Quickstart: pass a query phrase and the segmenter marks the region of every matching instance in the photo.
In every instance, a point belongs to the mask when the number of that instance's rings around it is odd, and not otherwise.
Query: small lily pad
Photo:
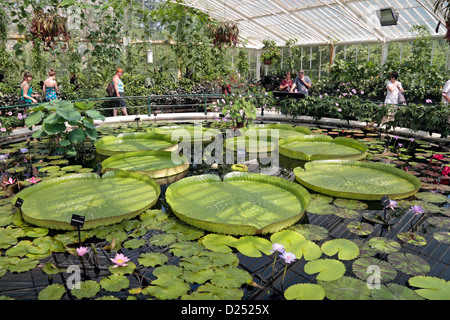
[[[401,240],[409,244],[416,246],[422,246],[426,245],[427,241],[426,241],[425,237],[422,236],[415,232],[405,232],[397,234],[397,237]]]
[[[430,265],[422,258],[416,255],[408,253],[397,252],[389,255],[387,260],[398,270],[412,276],[416,276],[423,275],[427,274],[430,270]]]
[[[289,229],[294,231],[302,235],[307,239],[311,241],[319,241],[324,239],[327,238],[328,234],[328,230],[325,228],[317,225],[309,224],[297,224],[295,225],[290,227]]]
[[[371,257],[366,258],[360,258],[355,261],[352,266],[352,269],[355,275],[360,279],[366,281],[370,277],[374,276],[376,272],[376,276],[379,276],[380,283],[391,281],[395,278],[397,274],[397,270],[390,264],[384,261]]]
[[[439,242],[443,243],[450,244],[450,232],[445,232],[445,231],[443,232],[434,232],[433,235],[434,239]]]
[[[401,245],[397,242],[393,240],[381,237],[374,237],[369,240],[369,245],[380,253],[387,254],[393,253],[398,251],[401,249]]]
[[[75,296],[75,297],[79,299],[88,298],[94,298],[100,289],[100,284],[97,282],[92,280],[88,280],[86,281],[81,281],[79,284],[79,288],[75,288],[71,290],[71,294]]]
[[[231,246],[232,248],[237,240],[237,239],[231,236],[222,235],[214,234],[208,234],[202,238],[202,244],[207,248],[210,250],[217,252],[226,253],[232,252]]]
[[[428,192],[421,192],[414,195],[420,200],[422,200],[428,202],[439,204],[447,202],[447,198],[445,195],[436,193]]]
[[[353,277],[345,276],[335,281],[319,281],[318,284],[324,288],[325,292],[327,298],[331,300],[371,300],[370,290],[367,286],[366,282]]]
[[[339,279],[345,274],[346,270],[345,265],[340,261],[332,259],[319,259],[317,260],[310,261],[304,266],[304,271],[308,274],[312,275],[313,274],[318,273],[317,280],[326,281],[334,281]]]
[[[164,254],[157,252],[148,252],[150,253],[145,253],[140,255],[138,259],[139,264],[140,264],[146,267],[154,267],[158,265],[163,265],[168,261],[168,257]]]
[[[143,293],[153,296],[160,300],[176,299],[186,294],[190,290],[190,285],[181,279],[175,278],[159,278],[151,282],[150,286],[146,287],[143,291]]]
[[[357,235],[362,236],[366,236],[372,233],[374,229],[375,228],[371,225],[367,223],[356,221],[352,221],[346,226],[349,231]]]
[[[267,255],[271,255],[270,251],[272,248],[271,242],[266,239],[255,236],[244,236],[234,243],[235,248],[241,253],[247,256],[256,258],[262,256],[261,252]]]
[[[321,249],[326,255],[331,256],[335,255],[337,252],[339,260],[351,260],[355,258],[359,255],[359,249],[357,245],[353,242],[349,240],[345,239],[333,239],[335,240],[330,240],[321,245]]]
[[[103,278],[100,282],[101,287],[105,290],[108,291],[112,292],[116,292],[126,288],[129,287],[129,282],[128,278],[123,275],[113,274],[111,276]]]
[[[284,293],[284,297],[288,300],[323,300],[325,297],[325,290],[321,286],[316,284],[303,283],[301,284],[297,284],[289,287]]]
[[[426,221],[436,227],[441,228],[449,229],[450,227],[450,218],[446,217],[429,217]]]
[[[63,295],[66,291],[64,286],[60,284],[53,284],[48,286],[39,292],[38,299],[39,300],[59,300]]]
[[[338,198],[334,200],[333,204],[336,206],[346,208],[348,209],[363,210],[368,208],[368,205],[365,203],[361,201],[350,199]]]
[[[416,293],[426,299],[433,300],[450,300],[450,282],[446,281],[443,279],[433,277],[421,276],[417,276],[409,279],[409,284],[414,287],[423,288],[415,290]]]
[[[424,300],[419,295],[409,288],[405,286],[393,283],[389,283],[385,285],[382,285],[380,289],[372,290],[371,295],[374,300]]]
[[[248,284],[252,283],[252,276],[247,272],[243,270],[239,269],[235,267],[225,267],[216,270],[214,277],[211,279],[211,283],[217,286],[227,288],[240,287],[244,284]]]

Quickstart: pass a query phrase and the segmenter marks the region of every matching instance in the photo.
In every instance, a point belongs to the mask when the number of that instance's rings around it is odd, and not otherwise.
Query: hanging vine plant
[[[48,12],[45,12],[40,8],[34,11],[33,18],[31,24],[30,31],[34,38],[33,43],[36,39],[40,39],[44,44],[44,51],[54,50],[58,44],[57,40],[66,42],[70,40],[71,38],[70,34],[67,28],[67,17],[62,17],[57,13],[59,5]],[[65,43],[62,45],[60,45],[61,49],[66,50],[68,45]]]
[[[207,26],[213,38],[213,44],[220,49],[223,47],[230,46],[235,47],[239,41],[239,29],[236,23],[232,21],[221,21],[216,24],[211,23]]]

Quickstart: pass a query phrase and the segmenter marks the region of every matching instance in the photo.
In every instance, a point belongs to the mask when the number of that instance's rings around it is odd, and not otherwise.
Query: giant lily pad
[[[217,134],[221,135],[221,131],[217,129],[209,128],[204,127],[200,125],[173,125],[167,126],[156,127],[152,129],[153,132],[162,134],[170,136],[172,139],[172,141],[187,142],[189,141],[193,143],[200,141],[204,143],[213,141]]]
[[[177,141],[173,142],[170,136],[156,133],[128,133],[122,134],[116,137],[112,136],[106,136],[96,141],[95,144],[97,154],[106,157],[121,153],[135,151],[152,151],[156,150],[171,151],[177,150],[178,146]]]
[[[163,184],[173,182],[185,176],[186,176],[189,166],[189,160],[184,156],[178,157],[181,163],[177,163],[178,158],[172,158],[172,152],[166,151],[138,151],[134,152],[129,152],[118,154],[108,158],[102,162],[102,171],[123,170],[144,174],[155,179],[158,183]]]
[[[360,160],[365,158],[367,154],[368,146],[360,141],[349,138],[340,137],[333,139],[331,136],[313,135],[298,137],[290,137],[280,140],[279,145],[279,152],[285,157],[304,161],[325,160],[335,159],[344,160]]]
[[[267,130],[267,135],[271,136],[275,135],[275,130],[277,131],[276,133],[280,139],[291,137],[310,135],[313,134],[309,128],[302,126],[294,126],[287,124],[255,124],[250,126],[249,126],[248,130],[254,130],[258,131],[263,130]]]
[[[326,195],[337,197],[360,200],[380,200],[383,196],[387,196],[391,199],[399,199],[406,198],[418,192],[420,188],[421,184],[420,180],[407,172],[382,163],[355,161],[327,160],[329,161],[318,161],[310,162],[305,164],[305,169],[298,167],[294,169],[297,181],[307,188]]]
[[[134,217],[152,206],[158,199],[160,192],[160,186],[152,179],[140,174],[123,171],[106,172],[102,177],[93,173],[67,175],[63,177],[46,180],[25,189],[16,195],[14,202],[19,198],[24,200],[21,210],[24,220],[34,225],[51,229],[69,230],[76,229],[71,224],[72,215],[76,214],[85,217],[83,229],[91,229],[100,226],[114,224],[126,219]]]
[[[166,199],[172,210],[181,220],[198,228],[217,233],[236,235],[248,235],[272,233],[295,224],[304,216],[304,212],[310,201],[310,195],[303,187],[285,179],[271,176],[248,173],[233,172],[226,175],[223,181],[217,175],[204,175],[188,177],[171,184],[166,190]]]

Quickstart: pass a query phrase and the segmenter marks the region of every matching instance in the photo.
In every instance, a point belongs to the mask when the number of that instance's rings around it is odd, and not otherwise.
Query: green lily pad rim
[[[156,197],[146,206],[139,210],[122,215],[94,220],[88,221],[90,220],[85,221],[83,228],[87,230],[96,228],[96,227],[109,225],[117,223],[125,219],[131,219],[135,217],[146,210],[151,208],[157,201],[160,195],[161,191],[159,184],[153,179],[141,174],[124,171],[113,171],[105,173],[102,177],[94,173],[85,173],[69,174],[62,177],[53,178],[42,181],[19,192],[12,200],[13,205],[19,197],[25,201],[27,197],[36,192],[41,191],[48,187],[59,184],[63,184],[68,181],[75,180],[106,179],[125,178],[129,178],[145,182],[155,189],[156,193]],[[24,220],[29,223],[36,226],[59,230],[76,230],[77,228],[69,223],[60,221],[37,219],[26,215],[20,208],[19,210]]]
[[[288,158],[306,161],[329,160],[333,159],[340,160],[363,160],[367,155],[368,145],[352,138],[342,137],[337,137],[333,139],[331,136],[323,135],[307,135],[303,136],[297,136],[285,138],[279,141],[279,150],[280,154]],[[318,142],[334,144],[347,146],[355,149],[355,154],[349,155],[316,154],[309,156],[300,151],[294,151],[284,146],[293,142]]]
[[[158,150],[156,151],[138,151],[128,152],[117,154],[106,159],[102,163],[102,173],[110,171],[121,171],[119,169],[108,167],[111,163],[122,160],[126,161],[126,159],[140,157],[156,157],[167,158],[171,159],[172,151],[166,151]],[[174,176],[186,171],[189,169],[189,161],[185,155],[180,156],[181,164],[177,165],[174,164],[174,166],[170,168],[140,171],[133,170],[132,168],[128,168],[124,171],[128,171],[146,175],[153,179],[164,178]]]
[[[382,196],[387,196],[391,199],[402,199],[407,198],[417,193],[421,187],[422,183],[418,178],[412,175],[407,172],[387,164],[363,161],[343,160],[323,160],[319,161],[307,162],[304,169],[300,167],[294,168],[294,173],[298,182],[307,188],[319,193],[339,198],[345,198],[357,200],[376,201],[381,200]],[[411,191],[402,193],[365,194],[354,193],[343,190],[341,191],[336,191],[330,190],[313,185],[301,179],[301,175],[303,172],[321,167],[322,166],[348,166],[368,168],[392,174],[411,183],[415,187]]]
[[[230,172],[223,177],[223,182],[219,176],[211,174],[187,177],[172,184],[166,189],[166,201],[170,204],[173,200],[175,191],[194,184],[211,183],[218,183],[234,181],[251,181],[274,185],[290,192],[299,199],[302,209],[297,215],[284,220],[272,223],[260,229],[253,226],[232,224],[215,222],[208,222],[201,220],[192,218],[172,209],[173,213],[181,220],[189,224],[201,229],[220,234],[237,235],[248,235],[269,234],[274,233],[294,224],[302,219],[305,215],[305,211],[311,200],[309,192],[301,186],[285,179],[266,175],[242,172]]]
[[[121,134],[116,137],[114,136],[106,136],[99,139],[95,141],[94,145],[96,149],[97,154],[108,157],[117,154],[124,153],[124,151],[115,151],[109,150],[104,148],[105,144],[109,143],[130,140],[144,140],[142,139],[157,140],[164,141],[172,144],[171,146],[164,148],[159,149],[165,151],[174,151],[178,149],[178,142],[172,141],[171,136],[163,134],[157,133],[127,133],[125,134]],[[134,150],[137,151],[149,151],[145,149],[143,150]]]

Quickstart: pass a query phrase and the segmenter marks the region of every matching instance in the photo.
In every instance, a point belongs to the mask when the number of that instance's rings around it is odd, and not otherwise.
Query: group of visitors
[[[25,72],[24,77],[23,75],[23,80],[20,86],[21,92],[21,96],[18,104],[26,104],[37,103],[36,97],[40,96],[39,94],[33,93],[33,89],[32,89],[30,84],[33,78],[32,74],[29,72]],[[58,89],[57,83],[55,79],[57,73],[51,68],[48,74],[48,78],[44,82],[43,86],[43,90],[45,94],[45,100],[49,101],[57,99],[57,95]]]
[[[282,92],[296,93],[308,95],[310,89],[312,85],[311,80],[308,76],[305,76],[304,70],[300,70],[295,80],[292,80],[290,72],[287,72],[285,78],[281,82],[278,89]],[[404,89],[401,82],[398,80],[399,76],[398,72],[393,71],[390,75],[389,81],[387,82],[386,87],[387,93],[385,99],[385,104],[406,104],[406,101],[404,97]],[[442,90],[442,103],[446,104],[450,104],[450,79],[445,84]]]
[[[117,109],[122,108],[123,115],[127,116],[128,115],[126,107],[125,99],[123,98],[124,94],[124,85],[121,79],[120,79],[124,72],[123,68],[117,68],[116,73],[113,78],[112,81],[114,88],[114,96],[119,98],[115,100],[116,104],[116,108],[113,109],[113,116],[117,116]],[[30,72],[25,72],[22,83],[20,84],[21,94],[18,104],[21,105],[36,103],[39,102],[35,99],[40,96],[38,93],[34,93],[31,87],[31,82],[34,78]],[[48,77],[43,84],[43,91],[45,95],[45,101],[49,102],[50,101],[58,99],[57,95],[59,91],[58,85],[56,79],[56,73],[54,69],[50,69],[48,73]]]
[[[298,93],[308,95],[310,89],[312,85],[311,80],[308,76],[305,76],[305,74],[304,70],[300,70],[297,76],[294,81],[291,78],[291,73],[289,72],[286,73],[286,77],[282,81],[279,88],[282,92]]]

